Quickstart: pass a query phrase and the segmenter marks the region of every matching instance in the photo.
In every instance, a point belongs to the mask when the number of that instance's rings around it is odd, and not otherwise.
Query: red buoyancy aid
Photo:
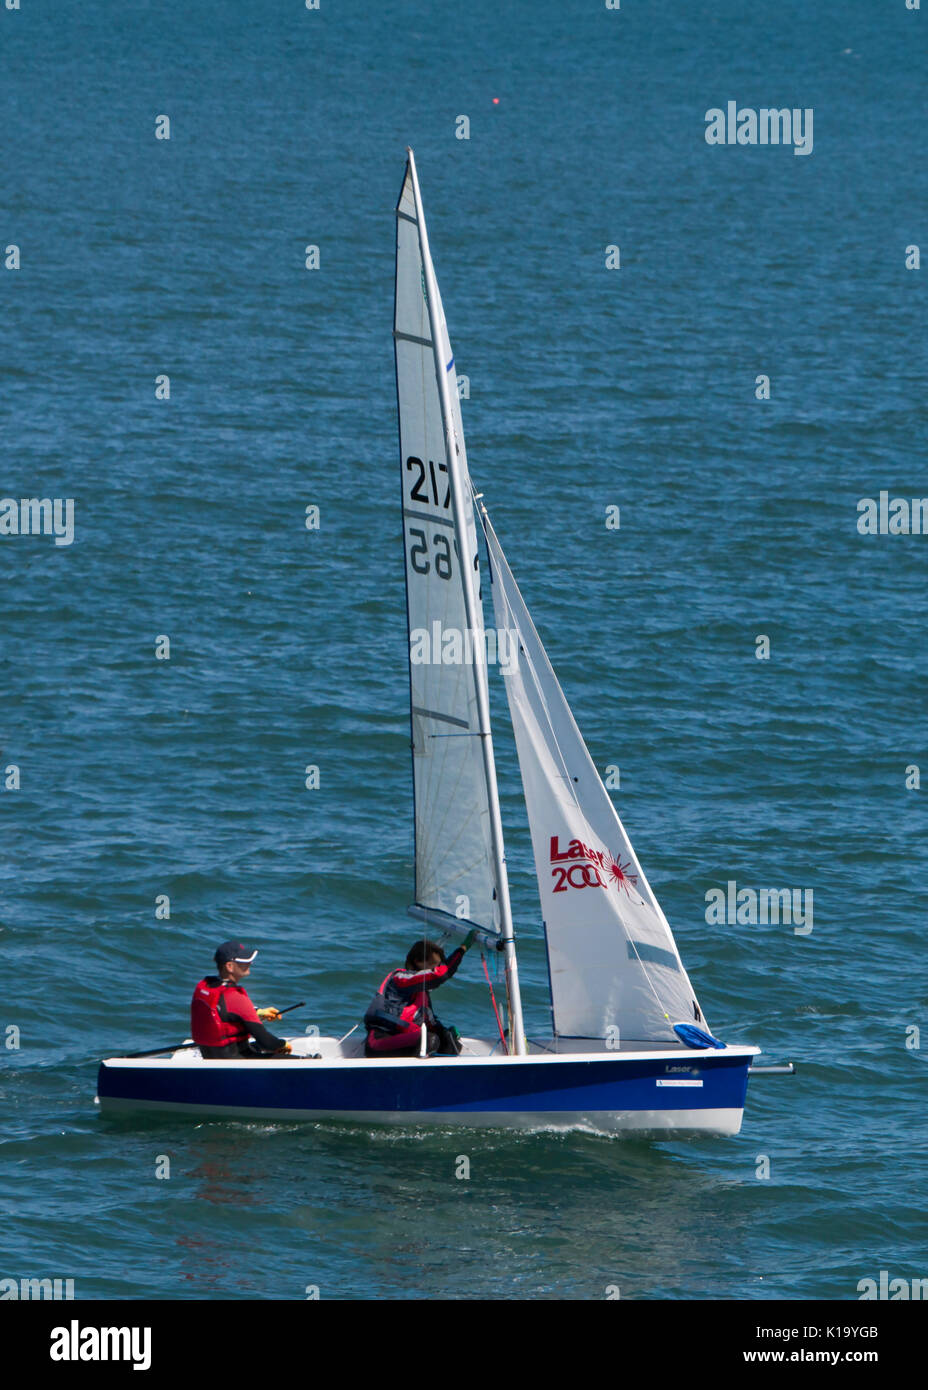
[[[220,1018],[218,1008],[220,996],[226,991],[226,1002],[230,1012],[249,1014],[255,1011],[243,987],[229,983],[212,984],[209,976],[197,983],[191,1002],[191,1034],[196,1045],[211,1047],[225,1047],[248,1038],[248,1032],[241,1025]]]

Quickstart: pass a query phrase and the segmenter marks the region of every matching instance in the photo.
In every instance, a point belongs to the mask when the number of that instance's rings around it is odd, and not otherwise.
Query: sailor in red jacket
[[[367,1057],[417,1056],[420,1050],[422,1023],[427,1027],[427,1053],[458,1055],[461,1049],[456,1030],[444,1028],[432,1011],[429,991],[439,986],[454,975],[476,934],[472,930],[462,944],[446,959],[443,952],[435,943],[425,940],[415,942],[406,957],[405,968],[393,971],[385,978],[367,1011],[364,1021],[368,1029],[365,1053]]]
[[[251,963],[257,955],[257,950],[250,951],[240,942],[230,941],[222,944],[215,953],[219,976],[207,976],[196,985],[191,1003],[191,1034],[205,1059],[280,1057],[291,1053],[290,1043],[273,1035],[264,1025],[264,1021],[280,1018],[277,1008],[255,1008],[240,981],[249,974]]]

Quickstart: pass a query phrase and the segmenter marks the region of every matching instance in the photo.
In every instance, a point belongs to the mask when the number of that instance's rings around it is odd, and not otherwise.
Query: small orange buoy
[[[499,104],[500,99],[498,97],[494,97],[492,100],[493,104]]]

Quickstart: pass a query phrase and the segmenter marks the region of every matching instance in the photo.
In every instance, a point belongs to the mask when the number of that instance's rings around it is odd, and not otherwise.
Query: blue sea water
[[[925,764],[926,537],[858,534],[859,499],[926,495],[925,272],[906,269],[906,247],[925,241],[925,16],[894,0],[584,4],[333,4],[23,3],[0,14],[0,109],[5,133],[0,248],[20,247],[21,269],[0,271],[2,495],[74,498],[75,542],[0,537],[0,768],[19,767],[20,788],[2,787],[0,1277],[73,1277],[77,1297],[226,1298],[478,1298],[683,1298],[856,1300],[861,1278],[924,1278],[926,1195],[925,979],[925,800],[907,769]],[[299,1022],[342,1034],[409,943],[412,845],[405,627],[392,352],[393,212],[408,143],[414,147],[457,366],[471,381],[463,412],[471,469],[598,767],[621,767],[615,799],[716,1033],[798,1063],[796,1077],[753,1082],[737,1139],[655,1143],[569,1135],[103,1120],[93,1103],[98,1058],[185,1036],[189,995],[219,940],[240,935],[261,948],[251,987],[257,1003],[308,1000]],[[545,959],[528,834],[501,686],[492,695],[528,1033],[548,1029]],[[728,103],[814,109],[814,151],[706,144],[705,111]],[[728,884],[812,891],[814,928],[706,923],[706,892]],[[493,1030],[485,983],[470,963],[442,1002],[462,1031]],[[606,246],[620,246],[621,270],[605,270]],[[306,505],[320,506],[320,530],[305,530]],[[158,374],[170,375],[170,401],[155,400]],[[230,1254],[230,1222],[248,1266]]]

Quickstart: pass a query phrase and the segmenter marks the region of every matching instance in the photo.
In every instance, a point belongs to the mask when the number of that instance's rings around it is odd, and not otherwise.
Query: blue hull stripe
[[[160,1067],[100,1067],[97,1090],[102,1100],[119,1099],[193,1107],[226,1105],[257,1110],[411,1112],[601,1112],[743,1108],[750,1057],[719,1057],[697,1063],[684,1074],[660,1062],[606,1061],[529,1065],[470,1066],[432,1065],[393,1067],[383,1061],[359,1068],[300,1067],[292,1072],[258,1062],[241,1065],[223,1063],[210,1069],[173,1063]],[[657,1080],[701,1079],[702,1086],[657,1086]]]

